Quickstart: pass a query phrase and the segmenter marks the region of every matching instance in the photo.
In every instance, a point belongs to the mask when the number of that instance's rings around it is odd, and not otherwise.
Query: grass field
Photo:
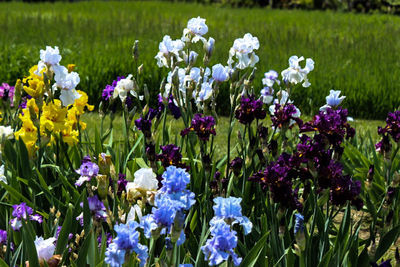
[[[342,91],[347,97],[345,106],[351,109],[350,115],[358,118],[383,119],[388,112],[400,105],[400,18],[386,15],[363,15],[329,12],[311,11],[252,9],[234,9],[190,4],[155,2],[81,2],[79,3],[34,4],[12,3],[0,3],[0,82],[14,83],[17,78],[23,76],[31,66],[38,61],[39,50],[47,45],[59,46],[63,57],[62,64],[75,63],[81,76],[80,88],[89,92],[92,103],[97,103],[102,89],[118,75],[125,75],[133,71],[135,67],[131,57],[131,48],[135,38],[140,40],[141,60],[144,64],[145,80],[154,95],[158,92],[160,79],[166,74],[166,70],[157,69],[154,57],[158,50],[158,44],[164,35],[168,34],[175,38],[180,37],[188,19],[195,16],[201,16],[207,19],[209,30],[208,36],[213,36],[216,40],[216,49],[211,63],[226,62],[228,55],[228,50],[235,38],[242,37],[244,33],[250,32],[259,38],[261,46],[258,52],[259,58],[256,88],[260,90],[262,74],[270,69],[281,70],[287,67],[287,59],[294,54],[313,58],[316,63],[314,72],[309,77],[312,84],[311,88],[294,91],[294,99],[304,112],[310,114],[323,104],[324,98],[332,88]],[[221,111],[226,110],[226,90],[220,94],[219,106]]]
[[[359,142],[371,137],[374,142],[379,142],[379,137],[377,133],[377,127],[385,125],[384,121],[374,120],[354,120],[351,124],[356,130],[356,141]],[[229,118],[225,117],[219,117],[216,129],[217,134],[214,139],[216,154],[227,154],[227,143],[226,139],[228,135],[229,123]],[[87,123],[88,136],[94,141],[95,128],[100,129],[100,121],[98,115],[95,113],[86,113],[82,120]],[[170,135],[170,140],[175,140],[175,137],[179,138],[180,132],[185,128],[182,119],[176,120],[170,115],[167,120],[168,122],[168,131]],[[113,138],[123,143],[125,139],[122,129],[123,129],[123,121],[121,116],[117,116],[113,122]],[[243,125],[238,122],[236,122],[233,129],[232,136],[231,149],[236,154],[235,147],[238,141],[236,136],[239,130],[243,130]],[[104,133],[109,127],[110,120],[108,115],[104,121]],[[271,125],[269,118],[262,121],[264,125],[270,127]],[[305,121],[311,120],[310,116],[301,118]],[[133,126],[134,122],[132,122],[132,128]],[[129,137],[133,139],[133,136]]]

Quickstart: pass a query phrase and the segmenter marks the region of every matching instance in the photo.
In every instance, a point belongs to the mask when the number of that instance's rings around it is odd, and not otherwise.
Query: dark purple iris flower
[[[248,179],[251,181],[258,182],[261,186],[264,191],[269,190],[272,194],[272,198],[274,202],[279,203],[284,207],[295,209],[301,212],[302,210],[302,204],[299,202],[298,197],[297,190],[293,190],[293,185],[292,180],[297,176],[295,172],[290,164],[290,154],[283,153],[275,162],[271,162],[265,169],[254,174]]]
[[[333,179],[332,184],[330,190],[330,199],[333,204],[338,206],[343,205],[349,200],[353,205],[357,207],[357,209],[361,209],[363,205],[362,201],[360,201],[359,196],[361,192],[361,182],[352,180],[349,176],[340,176]]]
[[[141,131],[142,131],[146,138],[150,138],[151,136],[151,132],[152,120],[158,115],[158,111],[152,108],[149,108],[149,110],[146,115],[140,117],[139,119],[135,120],[135,126]]]
[[[264,119],[266,116],[266,112],[263,108],[263,103],[260,99],[255,99],[255,95],[253,95],[247,96],[242,96],[240,102],[240,106],[236,109],[235,113],[235,117],[239,120],[240,123],[245,124],[249,124],[255,119]]]
[[[235,175],[235,176],[239,176],[243,165],[243,159],[239,157],[237,157],[230,162],[230,167]]]
[[[392,146],[390,142],[389,136],[391,136],[393,140],[397,143],[400,142],[400,110],[393,112],[389,112],[387,117],[386,120],[386,125],[384,128],[380,127],[378,127],[378,134],[382,136],[382,138],[375,146],[376,150],[381,153],[385,154],[389,152],[390,152]]]
[[[126,186],[128,182],[126,179],[126,175],[121,173],[119,173],[119,178],[117,182],[118,188],[117,194],[120,195],[121,195],[122,192],[125,191]]]
[[[400,141],[400,110],[397,111],[388,113],[388,117],[386,119],[386,126],[383,128],[379,127],[378,130],[378,134],[380,135],[389,134],[393,139],[396,143]]]
[[[215,119],[211,116],[204,116],[203,118],[201,114],[195,114],[191,122],[191,126],[181,131],[181,135],[184,136],[188,134],[190,132],[194,131],[201,141],[208,141],[211,134],[215,136],[216,135],[215,126]]]
[[[169,144],[164,146],[160,146],[161,152],[160,154],[156,155],[156,159],[161,162],[162,166],[165,168],[172,165],[180,168],[189,169],[189,167],[185,165],[182,161],[182,155],[179,147],[173,144]]]
[[[295,106],[295,105],[289,103],[285,105],[275,104],[275,109],[274,113],[271,117],[272,125],[277,128],[288,127],[289,127],[293,126],[295,122],[300,126],[302,125],[302,121],[299,117],[299,111]]]
[[[321,134],[325,136],[329,142],[333,147],[339,147],[342,142],[343,142],[344,138],[348,139],[354,137],[355,133],[355,129],[351,127],[347,121],[348,114],[347,109],[343,109],[339,106],[336,110],[329,108],[326,109],[326,111],[321,111],[316,115],[314,117],[312,121],[308,122],[301,126],[300,131],[301,132],[317,131]]]
[[[175,103],[174,99],[172,95],[171,94],[168,98],[168,107],[172,114],[175,119],[179,119],[181,116],[181,112],[179,108]]]

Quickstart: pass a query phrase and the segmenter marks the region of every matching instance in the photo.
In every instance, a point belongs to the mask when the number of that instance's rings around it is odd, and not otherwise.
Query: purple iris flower
[[[41,224],[43,220],[41,215],[35,214],[33,214],[33,209],[26,204],[26,203],[23,202],[18,205],[13,205],[13,210],[12,215],[14,218],[10,220],[10,222],[11,226],[14,231],[18,231],[22,226],[22,220],[27,220],[36,221]]]
[[[9,100],[10,102],[11,108],[13,105],[13,100],[15,91],[15,87],[10,85],[6,83],[2,83],[0,87],[0,99],[1,97],[3,101],[5,101]]]
[[[82,159],[82,164],[79,169],[74,172],[78,173],[80,176],[80,177],[75,183],[76,186],[81,186],[84,182],[89,181],[94,177],[98,175],[99,169],[98,165],[95,163],[91,162],[91,160],[90,156],[85,156],[83,160]]]
[[[191,126],[181,131],[181,135],[184,136],[188,134],[190,132],[194,131],[201,141],[208,141],[211,134],[215,136],[216,135],[215,126],[215,119],[211,116],[204,116],[203,118],[201,114],[195,114],[191,122]]]
[[[236,109],[235,113],[235,117],[239,120],[240,123],[245,124],[249,124],[255,119],[264,119],[266,116],[266,112],[263,108],[263,103],[260,99],[255,99],[255,95],[253,95],[247,96],[242,96],[240,102],[240,106]]]
[[[111,98],[112,98],[114,90],[119,80],[124,79],[126,78],[124,76],[120,76],[115,80],[113,81],[111,85],[106,85],[106,86],[103,90],[102,94],[102,98],[106,101],[107,101]]]
[[[180,147],[177,146],[173,144],[169,144],[164,146],[160,146],[161,152],[160,154],[156,155],[156,159],[161,162],[162,166],[165,168],[172,165],[183,168],[188,169],[186,165],[182,163],[182,155],[180,151]]]
[[[0,244],[5,245],[7,244],[7,231],[3,230],[0,230]]]

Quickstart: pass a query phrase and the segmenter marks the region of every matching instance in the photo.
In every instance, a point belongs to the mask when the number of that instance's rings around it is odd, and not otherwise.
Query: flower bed
[[[283,266],[342,265],[390,265],[387,252],[400,234],[398,192],[400,161],[398,155],[400,136],[400,111],[389,112],[385,127],[377,129],[381,139],[359,152],[352,141],[356,133],[349,123],[349,111],[340,107],[345,98],[340,91],[331,90],[319,112],[309,121],[302,121],[300,111],[290,97],[294,90],[304,90],[311,85],[307,75],[314,70],[314,60],[291,55],[288,68],[279,74],[273,70],[266,72],[262,81],[264,87],[258,96],[253,83],[260,46],[257,38],[248,33],[233,42],[226,65],[208,66],[214,50],[215,39],[207,36],[208,28],[204,19],[197,17],[189,20],[181,38],[175,40],[167,35],[161,40],[156,58],[159,67],[171,70],[160,86],[157,106],[150,107],[150,89],[142,82],[143,66],[139,56],[139,41],[133,46],[133,59],[138,66],[134,73],[119,77],[103,90],[99,113],[100,130],[96,129],[92,138],[86,133],[87,124],[81,119],[84,113],[93,110],[84,91],[75,89],[81,80],[73,64],[63,67],[58,47],[48,47],[40,52],[40,61],[29,70],[29,75],[17,81],[15,87],[4,84],[0,87],[2,100],[1,153],[0,183],[2,196],[0,241],[3,246],[0,262],[8,265],[51,266],[103,266],[204,266],[208,265],[247,266],[279,265]],[[218,120],[216,99],[223,83],[229,86],[229,129],[226,138],[227,154],[215,154],[214,141]],[[174,140],[169,134],[167,117],[182,121],[185,126]],[[124,123],[121,129],[113,128],[114,111],[121,108]],[[113,131],[122,131],[126,138],[122,144],[113,140]],[[370,223],[368,236],[358,234],[365,223]],[[110,127],[105,131],[104,120],[110,116]],[[237,134],[237,144],[231,147],[232,134]],[[238,134],[232,131],[235,124],[240,124]],[[400,257],[396,250],[395,261],[400,265]],[[363,216],[353,216],[356,210]]]

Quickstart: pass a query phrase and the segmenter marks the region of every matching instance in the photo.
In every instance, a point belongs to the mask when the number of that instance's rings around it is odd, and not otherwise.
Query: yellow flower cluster
[[[43,74],[42,77],[35,74],[37,67],[36,65],[29,70],[30,75],[22,80],[30,86],[24,86],[24,89],[32,98],[27,101],[27,105],[18,116],[22,122],[22,126],[15,134],[17,141],[20,137],[25,144],[31,157],[33,156],[38,147],[38,128],[40,128],[41,145],[52,145],[56,139],[61,137],[62,141],[72,146],[78,143],[79,139],[79,129],[83,131],[86,127],[86,123],[80,121],[80,117],[85,113],[85,109],[92,111],[94,106],[88,104],[88,95],[82,91],[76,91],[80,94],[80,98],[76,99],[75,103],[63,108],[61,100],[55,99],[46,102],[42,101],[44,90]]]
[[[44,77],[43,72],[42,70],[42,74],[43,75],[39,76],[34,73],[37,71],[38,66],[36,65],[32,67],[31,67],[29,71],[29,76],[24,78],[23,81],[24,85],[23,88],[27,94],[28,94],[34,98],[39,98],[43,96],[45,88],[45,84],[43,78]]]
[[[15,137],[18,141],[20,137],[25,144],[31,157],[33,155],[37,148],[36,142],[38,137],[37,132],[37,127],[33,124],[32,118],[37,121],[37,114],[39,110],[34,99],[27,100],[26,108],[23,110],[22,114],[19,114],[19,117],[22,122],[22,128],[15,133]]]

